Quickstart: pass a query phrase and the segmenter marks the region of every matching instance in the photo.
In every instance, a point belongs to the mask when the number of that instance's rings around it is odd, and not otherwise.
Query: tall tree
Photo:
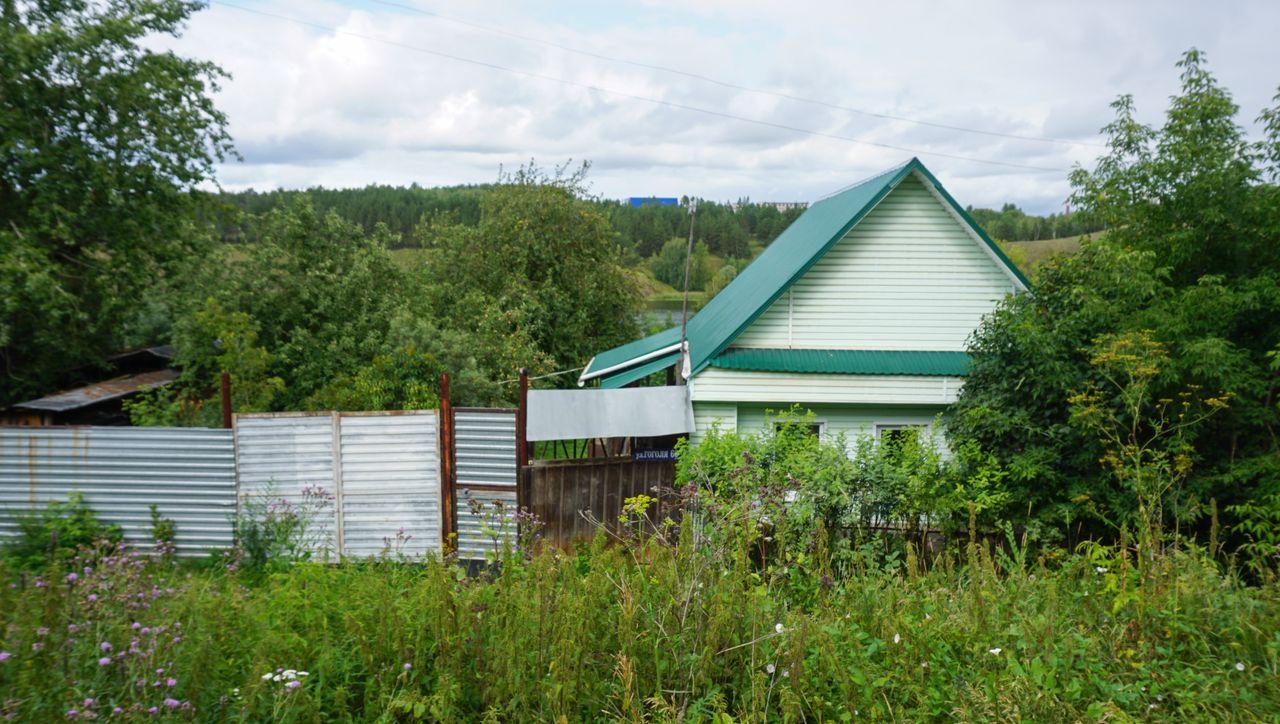
[[[1270,356],[1280,341],[1280,188],[1266,181],[1280,174],[1280,127],[1277,110],[1263,112],[1264,139],[1250,143],[1236,121],[1237,105],[1207,70],[1202,54],[1192,49],[1180,62],[1182,86],[1159,129],[1138,123],[1130,96],[1115,102],[1116,120],[1106,127],[1110,149],[1092,169],[1073,172],[1074,203],[1110,228],[1105,239],[1087,244],[1078,256],[1055,259],[1042,268],[1034,292],[1005,301],[983,324],[970,345],[975,359],[950,426],[957,438],[974,440],[1006,464],[1022,510],[1041,521],[1122,520],[1138,507],[1130,492],[1097,464],[1105,454],[1093,432],[1072,419],[1070,399],[1087,390],[1107,387],[1094,361],[1100,340],[1142,333],[1163,351],[1159,375],[1151,381],[1151,414],[1181,391],[1195,388],[1208,399],[1227,395],[1226,408],[1180,438],[1189,446],[1185,461],[1191,467],[1168,512],[1189,518],[1203,512],[1210,496],[1225,504],[1275,492],[1280,475],[1280,378]]]
[[[215,163],[234,153],[223,116],[210,97],[225,74],[215,65],[144,47],[143,40],[156,35],[176,35],[202,3],[185,0],[123,0],[106,4],[84,0],[8,1],[0,9],[0,280],[0,364],[7,383],[0,387],[0,406],[43,389],[69,367],[96,361],[116,344],[146,289],[178,259],[193,252],[200,239],[191,213],[199,195],[196,186],[212,177]]]
[[[534,350],[512,363],[545,372],[584,365],[596,351],[634,339],[637,333],[638,294],[633,284],[620,268],[607,217],[582,200],[585,165],[577,173],[549,175],[531,166],[507,177],[482,201],[479,225],[427,225],[421,230],[422,244],[429,249],[425,272],[434,311],[453,328],[486,336],[531,341]],[[509,367],[504,374],[513,375],[516,370]]]

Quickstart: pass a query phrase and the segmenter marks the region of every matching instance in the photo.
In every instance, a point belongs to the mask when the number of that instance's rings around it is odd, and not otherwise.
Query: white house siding
[[[698,403],[725,402],[790,404],[795,403],[826,404],[834,403],[851,404],[916,405],[944,406],[955,402],[964,378],[932,376],[805,374],[731,370],[708,367],[694,376],[690,383],[696,423]]]
[[[981,319],[1008,293],[1015,289],[1013,280],[915,175],[909,176],[732,343],[737,347],[963,351],[968,336],[978,327]]]

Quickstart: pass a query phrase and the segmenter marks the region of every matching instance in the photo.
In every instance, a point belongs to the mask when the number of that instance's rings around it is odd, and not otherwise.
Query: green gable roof
[[[893,351],[786,349],[745,349],[736,348],[725,351],[711,360],[709,366],[724,369],[798,373],[937,376],[965,376],[970,360],[968,353],[949,351]]]
[[[904,164],[888,170],[814,203],[731,282],[687,322],[691,373],[695,374],[710,364],[757,318],[886,196],[913,172],[919,173],[964,223],[969,226],[1003,266],[1024,289],[1029,287],[1028,281],[919,160],[914,158]],[[582,380],[600,376],[601,371],[679,343],[680,329],[676,327],[603,353],[592,360],[584,371]]]

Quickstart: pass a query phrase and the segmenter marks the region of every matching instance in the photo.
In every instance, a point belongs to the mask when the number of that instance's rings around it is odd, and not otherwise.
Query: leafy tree
[[[199,286],[211,301],[179,313],[173,336],[187,383],[196,387],[214,384],[218,372],[232,371],[225,349],[243,339],[250,347],[261,347],[268,362],[255,368],[250,376],[283,380],[283,388],[269,398],[254,400],[248,409],[302,409],[313,394],[338,379],[352,375],[380,354],[387,353],[386,340],[393,316],[414,298],[408,276],[393,259],[385,246],[391,237],[385,227],[379,227],[370,235],[333,213],[319,215],[306,199],[299,199],[290,207],[269,213],[253,222],[258,243],[222,247],[212,259]],[[229,325],[240,330],[233,340],[222,339],[222,346],[213,344]]]
[[[440,403],[440,376],[446,370],[432,355],[420,353],[415,348],[405,348],[394,354],[375,356],[371,364],[361,368],[353,374],[341,377],[318,391],[308,402],[309,408],[320,409],[362,411],[436,409]]]
[[[687,240],[673,238],[666,243],[659,254],[651,261],[651,268],[656,278],[678,290],[683,288],[688,246]],[[689,261],[689,289],[704,289],[710,276],[708,266],[708,250],[706,245],[700,242],[695,245],[692,257]]]
[[[179,260],[200,250],[203,238],[192,213],[202,197],[196,186],[212,177],[215,163],[234,153],[223,116],[210,99],[224,75],[215,65],[144,47],[144,37],[176,34],[201,3],[184,0],[132,0],[107,4],[73,0],[38,0],[0,5],[0,219],[0,279],[0,364],[7,383],[0,390],[0,406],[49,387],[67,369],[100,360],[117,346],[146,290]]]
[[[1008,484],[1023,508],[1013,513],[1055,523],[1124,519],[1135,504],[1115,475],[1106,475],[1097,462],[1108,453],[1084,418],[1072,415],[1072,396],[1108,385],[1090,349],[1100,337],[1144,334],[1167,354],[1150,386],[1151,400],[1176,399],[1180,391],[1197,388],[1210,398],[1230,394],[1230,406],[1185,435],[1189,468],[1183,494],[1170,514],[1195,518],[1210,497],[1233,503],[1272,491],[1280,477],[1278,378],[1267,357],[1280,337],[1280,267],[1276,239],[1280,237],[1280,198],[1273,183],[1280,132],[1275,110],[1263,114],[1266,136],[1260,143],[1248,143],[1234,119],[1238,109],[1205,68],[1203,56],[1193,49],[1182,59],[1182,91],[1171,102],[1164,126],[1155,129],[1136,122],[1131,98],[1116,101],[1117,118],[1106,128],[1111,148],[1092,171],[1078,170],[1072,175],[1076,204],[1109,227],[1107,239],[1086,244],[1077,256],[1053,259],[1042,267],[1034,292],[1006,300],[984,323],[970,344],[975,360],[950,426],[957,439],[973,441],[1009,468]]]
[[[489,348],[514,342],[519,358],[486,361],[492,373],[513,375],[520,365],[543,373],[582,365],[597,351],[635,338],[638,293],[620,266],[607,219],[580,198],[585,167],[569,176],[561,169],[551,176],[530,166],[504,178],[482,203],[478,226],[431,224],[421,228],[422,245],[429,249],[424,272],[431,309],[452,328],[492,341]]]

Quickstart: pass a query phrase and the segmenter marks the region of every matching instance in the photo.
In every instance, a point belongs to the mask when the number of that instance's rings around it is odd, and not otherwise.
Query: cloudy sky
[[[214,0],[171,46],[186,54],[212,60],[231,73],[218,98],[244,160],[223,165],[219,181],[228,189],[419,183],[428,186],[494,181],[501,167],[588,159],[594,192],[607,197],[695,195],[713,199],[812,200],[917,154],[963,203],[989,207],[1010,201],[1040,214],[1061,209],[1072,164],[1091,165],[1115,96],[1131,92],[1145,121],[1157,122],[1177,85],[1176,60],[1191,45],[1207,52],[1211,69],[1234,94],[1247,129],[1280,85],[1280,2],[1077,2],[785,2],[757,0],[466,1],[462,0]]]

